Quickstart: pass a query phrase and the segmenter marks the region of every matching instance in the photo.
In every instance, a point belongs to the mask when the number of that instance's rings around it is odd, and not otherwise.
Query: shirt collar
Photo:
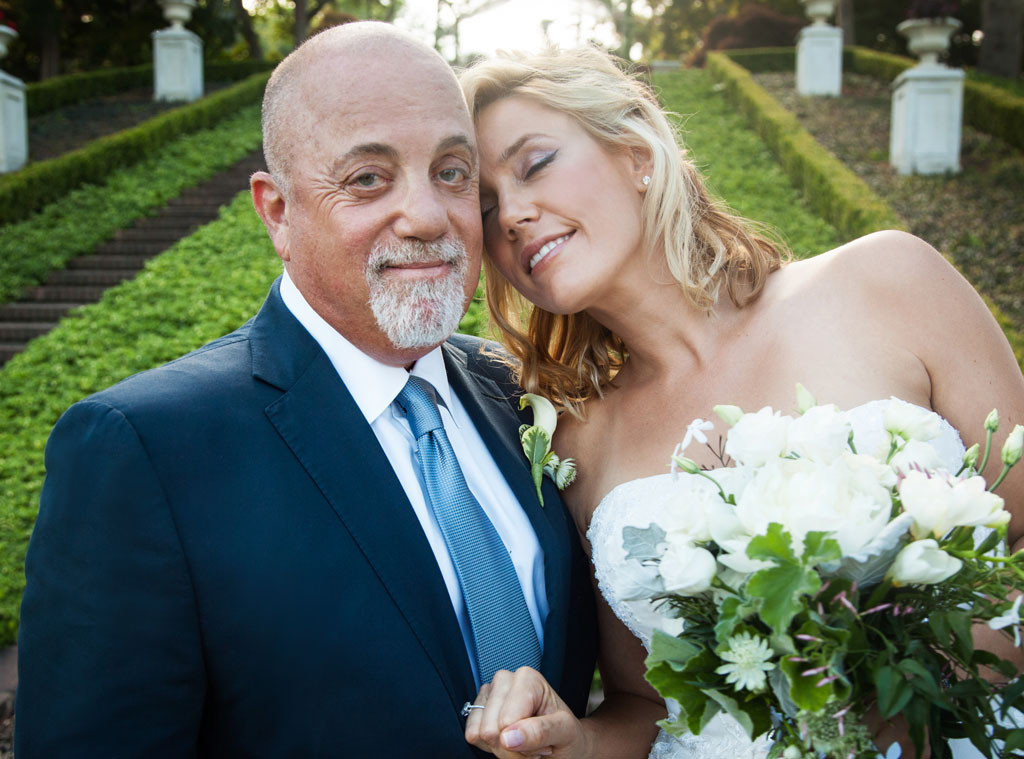
[[[439,401],[452,411],[452,396],[440,347],[434,349],[416,361],[411,370],[382,363],[362,352],[332,327],[310,306],[285,270],[282,276],[280,292],[284,304],[323,349],[363,415],[370,425],[389,408],[406,383],[410,374],[421,377],[434,387]]]

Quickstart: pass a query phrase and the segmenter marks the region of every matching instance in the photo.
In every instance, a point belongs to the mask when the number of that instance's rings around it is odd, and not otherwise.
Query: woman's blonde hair
[[[663,251],[666,264],[690,303],[705,313],[712,313],[723,286],[734,304],[744,306],[759,296],[769,273],[777,269],[789,252],[752,223],[733,214],[710,196],[696,167],[681,148],[678,136],[648,86],[619,68],[610,56],[595,48],[555,51],[534,55],[507,53],[475,63],[459,77],[475,122],[488,105],[514,94],[572,116],[607,151],[638,150],[652,159],[651,181],[645,192],[642,223],[645,251]],[[626,359],[623,341],[585,312],[559,316],[527,303],[485,256],[487,302],[493,319],[507,347],[518,361],[516,368],[519,383],[526,391],[541,394],[578,414],[582,401],[601,394]]]

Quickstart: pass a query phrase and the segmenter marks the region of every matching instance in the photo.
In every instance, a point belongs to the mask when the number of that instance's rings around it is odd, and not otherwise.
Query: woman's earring
[[[646,187],[650,186],[651,181],[651,177],[648,175],[644,175],[641,180],[643,185]]]

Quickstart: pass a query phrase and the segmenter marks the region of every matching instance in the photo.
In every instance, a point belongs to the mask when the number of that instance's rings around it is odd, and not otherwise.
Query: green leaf
[[[748,557],[773,562],[779,564],[798,564],[799,560],[792,549],[792,537],[786,532],[781,524],[773,522],[769,524],[765,534],[753,537],[748,544],[746,551]]]
[[[702,690],[703,694],[714,701],[743,727],[748,737],[752,739],[768,731],[772,727],[770,713],[761,700],[753,700],[742,704],[738,701],[721,691],[709,688]]]
[[[914,694],[913,690],[902,674],[893,667],[887,665],[875,669],[874,680],[880,715],[885,719],[891,718],[902,709]]]
[[[758,613],[762,620],[778,635],[785,634],[792,620],[803,608],[802,596],[815,594],[821,586],[820,578],[814,570],[793,564],[759,570],[747,582],[746,591],[748,595],[762,600]]]
[[[626,560],[646,561],[658,558],[660,554],[657,546],[664,541],[666,535],[665,530],[654,523],[646,528],[627,526],[623,527],[623,547],[626,552]]]
[[[645,665],[649,668],[662,663],[670,663],[675,668],[680,671],[690,659],[705,649],[683,638],[672,636],[656,628],[652,635],[650,652],[645,661]]]
[[[806,534],[804,540],[804,551],[800,561],[806,566],[815,566],[832,561],[840,560],[842,556],[842,551],[837,541],[830,537],[830,533],[821,531],[811,531]]]
[[[1014,729],[1009,732],[1005,739],[1005,751],[1020,751],[1024,750],[1024,729]]]
[[[974,651],[972,631],[972,622],[970,614],[962,611],[949,611],[947,615],[953,634],[954,649],[963,661],[970,661]]]
[[[810,712],[816,712],[822,709],[833,695],[832,682],[819,687],[816,683],[828,673],[823,673],[807,677],[803,676],[802,672],[814,667],[806,662],[793,662],[790,657],[784,657],[780,662],[779,666],[789,682],[789,695],[793,702],[802,710]]]
[[[521,436],[521,440],[524,452],[530,464],[531,472],[535,484],[539,503],[544,506],[542,487],[544,472],[544,467],[551,448],[551,439],[547,432],[541,427],[535,425],[528,428]]]

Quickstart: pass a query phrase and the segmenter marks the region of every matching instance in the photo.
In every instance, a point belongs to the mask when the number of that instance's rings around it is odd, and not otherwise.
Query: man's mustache
[[[465,263],[468,257],[464,244],[456,238],[446,237],[432,241],[404,240],[376,246],[367,261],[366,268],[368,272],[379,273],[389,267],[435,262],[439,261],[458,267]]]

